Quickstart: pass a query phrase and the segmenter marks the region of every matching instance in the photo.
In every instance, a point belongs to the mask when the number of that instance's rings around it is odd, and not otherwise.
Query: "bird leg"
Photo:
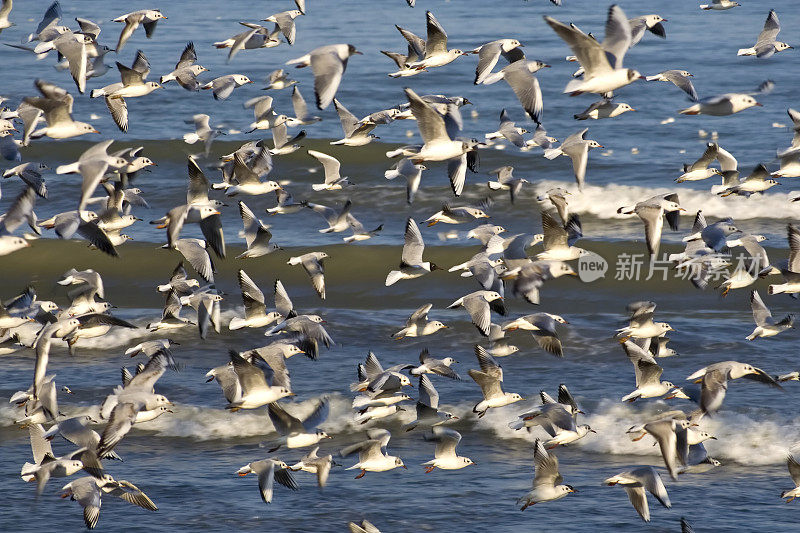
[[[354,479],[359,479],[365,476],[366,472],[367,471],[362,469],[360,474],[355,477]]]
[[[433,466],[427,466],[425,472],[427,474],[433,472],[435,469],[435,467]]]

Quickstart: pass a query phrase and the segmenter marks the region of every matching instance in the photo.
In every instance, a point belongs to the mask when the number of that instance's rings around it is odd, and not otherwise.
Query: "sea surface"
[[[48,231],[28,249],[0,258],[0,298],[8,299],[31,284],[41,298],[69,306],[65,288],[55,283],[66,270],[92,268],[102,275],[113,313],[141,327],[81,342],[71,357],[62,343],[54,343],[48,371],[75,394],[58,396],[65,415],[87,413],[119,384],[121,366],[136,366],[123,352],[140,341],[162,337],[143,327],[159,318],[164,300],[154,287],[166,281],[181,257],[162,248],[164,233],[148,223],[185,201],[187,155],[198,151],[181,140],[194,113],[208,113],[228,134],[215,142],[204,169],[248,140],[271,137],[268,132],[246,133],[253,114],[241,104],[260,94],[266,74],[318,46],[349,41],[365,54],[352,57],[337,96],[357,117],[404,103],[403,86],[424,94],[462,95],[473,103],[463,108],[465,136],[479,138],[496,128],[503,107],[520,126],[534,130],[508,85],[473,86],[475,55],[409,79],[388,79],[395,65],[378,50],[406,50],[394,23],[424,36],[425,9],[431,9],[450,35],[449,45],[467,50],[501,37],[519,38],[528,57],[553,65],[538,74],[544,96],[543,122],[549,134],[561,139],[583,128],[604,147],[591,151],[585,189],[578,193],[568,159],[545,160],[538,148],[525,153],[503,143],[481,150],[480,172],[468,174],[464,196],[453,200],[443,163],[430,163],[415,203],[407,206],[403,180],[385,181],[386,151],[420,139],[414,121],[400,121],[374,130],[381,139],[359,149],[328,145],[342,134],[333,106],[318,113],[324,121],[308,126],[303,150],[276,158],[272,178],[284,183],[296,198],[336,206],[351,198],[354,214],[368,229],[383,223],[385,230],[369,241],[346,245],[341,234],[321,234],[323,219],[311,212],[269,217],[263,210],[274,205],[274,196],[221,198],[228,259],[215,261],[217,286],[224,293],[222,330],[202,341],[194,327],[170,333],[181,372],[166,372],[155,388],[175,403],[174,413],[136,426],[115,449],[125,460],[105,465],[111,474],[139,485],[160,507],[155,514],[106,497],[97,529],[105,531],[345,531],[347,522],[367,518],[384,531],[544,532],[627,531],[678,532],[683,516],[699,531],[797,531],[797,504],[783,505],[779,493],[794,486],[786,468],[786,452],[800,437],[800,418],[795,411],[800,385],[790,381],[783,392],[744,380],[732,382],[720,413],[702,420],[703,429],[715,435],[706,448],[723,465],[707,473],[664,477],[673,507],[667,510],[649,497],[652,522],[644,525],[619,487],[602,487],[603,479],[638,465],[664,466],[651,438],[631,443],[624,430],[663,410],[695,407],[684,400],[619,402],[634,386],[633,369],[612,334],[624,324],[626,303],[642,299],[657,301],[656,320],[670,322],[676,357],[661,360],[665,378],[679,385],[696,369],[720,360],[744,360],[774,375],[798,369],[796,330],[748,343],[753,326],[747,288],[722,298],[715,285],[701,292],[671,272],[633,280],[619,266],[646,253],[641,221],[616,215],[617,208],[663,193],[677,192],[686,211],[679,232],[663,231],[662,252],[677,253],[698,209],[711,221],[730,216],[744,232],[763,234],[773,263],[787,258],[786,225],[800,217],[800,204],[789,202],[800,190],[791,177],[763,196],[722,198],[708,191],[715,181],[674,184],[682,165],[699,157],[713,136],[738,159],[743,175],[761,161],[776,171],[775,151],[789,145],[793,131],[785,109],[797,105],[800,58],[794,49],[765,60],[736,56],[736,50],[753,44],[769,8],[778,10],[785,40],[799,46],[800,11],[795,1],[749,2],[728,12],[701,12],[696,2],[619,2],[629,17],[656,12],[668,20],[666,41],[649,34],[625,56],[625,64],[649,75],[668,69],[688,69],[700,96],[753,89],[766,79],[775,80],[773,92],[757,97],[764,105],[727,118],[677,115],[690,102],[671,84],[639,81],[618,91],[617,98],[638,110],[611,120],[578,122],[571,117],[592,103],[592,96],[570,98],[560,93],[577,65],[563,60],[570,50],[541,19],[548,14],[601,37],[608,4],[591,0],[566,0],[560,9],[545,0],[418,0],[414,10],[401,0],[308,0],[308,16],[298,18],[295,46],[242,51],[231,61],[211,44],[240,32],[239,21],[255,21],[295,5],[289,1],[96,2],[63,0],[65,25],[82,16],[101,23],[100,41],[113,47],[122,26],[109,20],[134,9],[161,7],[166,16],[150,40],[138,29],[117,59],[128,65],[139,48],[151,59],[151,80],[171,71],[187,41],[194,41],[205,78],[232,73],[244,73],[257,83],[237,89],[228,101],[216,102],[207,91],[189,93],[172,83],[146,97],[128,100],[131,126],[127,135],[117,131],[101,99],[89,99],[88,90],[118,81],[114,70],[88,83],[87,95],[78,95],[68,74],[54,70],[54,56],[37,62],[33,55],[0,45],[0,92],[12,107],[34,91],[35,77],[58,83],[75,94],[74,117],[91,123],[103,134],[66,141],[38,140],[22,150],[23,159],[55,166],[72,162],[93,142],[113,137],[115,148],[138,146],[158,165],[135,178],[151,208],[133,210],[143,221],[125,230],[134,240],[119,248],[120,258],[107,257],[78,240],[61,241]],[[462,309],[446,309],[456,298],[478,289],[473,280],[444,271],[384,288],[385,275],[399,263],[406,217],[425,220],[445,203],[473,203],[492,197],[491,220],[512,234],[541,232],[539,195],[556,185],[571,189],[570,208],[581,216],[584,238],[578,243],[608,262],[606,277],[588,284],[570,276],[546,283],[538,307],[507,294],[508,317],[493,316],[495,322],[542,310],[561,315],[570,323],[560,329],[566,355],[562,360],[543,352],[526,332],[510,334],[520,353],[503,359],[504,390],[521,393],[527,400],[477,418],[471,409],[482,397],[466,371],[476,367],[473,345],[484,342]],[[227,321],[243,312],[235,274],[243,268],[271,301],[273,280],[281,279],[298,310],[323,316],[336,344],[316,361],[297,356],[288,361],[295,396],[287,409],[302,413],[323,396],[331,398],[331,416],[321,427],[334,437],[320,451],[331,454],[362,438],[369,427],[385,427],[393,433],[388,449],[409,467],[354,479],[353,458],[338,458],[324,492],[311,474],[297,473],[299,492],[277,486],[272,504],[262,503],[255,479],[233,474],[244,464],[273,455],[293,464],[304,450],[267,451],[277,437],[264,408],[230,413],[217,383],[205,383],[206,371],[227,361],[229,349],[242,351],[267,344],[262,330],[227,330]],[[450,425],[464,436],[457,450],[478,463],[463,470],[425,473],[421,464],[433,457],[433,444],[401,427],[413,419],[413,404],[395,417],[363,426],[354,422],[349,385],[370,349],[385,366],[415,362],[423,347],[436,357],[454,356],[462,382],[433,377],[444,407],[460,418]],[[51,479],[40,499],[19,477],[21,464],[32,459],[27,433],[14,425],[21,411],[4,401],[0,409],[0,531],[78,531],[84,527],[79,505],[57,498],[66,479]],[[510,430],[507,423],[538,402],[540,389],[554,395],[560,383],[566,383],[586,413],[580,419],[598,432],[556,451],[564,480],[579,491],[560,501],[538,504],[521,513],[515,501],[529,490],[533,474],[533,441],[546,433]],[[445,268],[462,262],[479,250],[465,225],[422,227],[427,258]],[[236,201],[241,199],[266,222],[283,250],[251,261],[234,259],[244,248]],[[49,199],[36,199],[39,219],[74,208],[80,195],[79,176],[46,173]],[[28,348],[0,359],[0,399],[30,386],[36,355]],[[304,149],[317,149],[339,158],[355,186],[340,192],[313,192],[310,184],[321,181],[321,167]],[[451,327],[422,339],[391,340],[414,309],[432,302],[430,317]],[[15,43],[34,29],[48,3],[16,2],[10,18],[18,25],[2,32],[0,42]],[[317,298],[303,269],[285,264],[290,256],[325,250],[326,301]],[[512,206],[506,192],[487,189],[488,172],[504,164],[530,181]],[[754,284],[776,317],[797,311],[797,301],[785,296],[766,296],[769,279]],[[1,181],[0,213],[5,211],[21,189],[17,178]],[[313,81],[309,70],[291,70],[308,102],[313,102]],[[280,112],[291,113],[290,90],[271,93]],[[70,451],[66,441],[52,442],[57,455]],[[195,225],[182,235],[201,237]],[[219,181],[218,171],[207,169],[210,180]]]

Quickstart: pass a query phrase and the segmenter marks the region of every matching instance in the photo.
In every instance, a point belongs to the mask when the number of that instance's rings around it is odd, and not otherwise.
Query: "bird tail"
[[[391,271],[387,276],[385,283],[385,286],[390,286],[392,285],[401,279],[402,272],[395,270],[395,271]]]

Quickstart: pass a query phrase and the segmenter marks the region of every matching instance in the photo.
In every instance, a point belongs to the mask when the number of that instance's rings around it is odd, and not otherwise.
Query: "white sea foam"
[[[718,217],[723,218],[733,215],[736,220],[763,218],[770,219],[790,219],[800,217],[800,203],[789,200],[798,195],[798,191],[753,195],[749,198],[738,196],[721,197],[706,190],[696,190],[677,185],[669,187],[645,187],[616,184],[599,185],[585,184],[583,194],[574,189],[568,199],[570,211],[580,214],[588,214],[603,219],[613,219],[630,218],[616,213],[618,207],[634,205],[638,202],[660,194],[678,193],[681,205],[691,217],[699,210],[712,219]],[[535,183],[535,193],[540,196],[552,188],[565,186],[563,181],[544,180]],[[718,180],[708,180],[709,186],[716,184]]]

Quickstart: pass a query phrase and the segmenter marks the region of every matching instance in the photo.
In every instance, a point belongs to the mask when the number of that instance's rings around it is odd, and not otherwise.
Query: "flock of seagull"
[[[304,415],[279,400],[294,396],[286,360],[301,353],[314,360],[335,344],[322,317],[296,309],[283,282],[274,280],[274,308],[243,268],[237,272],[245,314],[221,324],[221,295],[215,287],[213,257],[227,258],[220,210],[226,205],[211,194],[218,189],[227,197],[275,194],[277,205],[266,210],[270,215],[288,215],[310,209],[328,224],[320,233],[353,232],[344,242],[363,241],[382,231],[382,225],[369,231],[353,216],[351,201],[335,207],[294,199],[289,191],[269,177],[274,158],[297,151],[305,130],[291,136],[287,129],[317,123],[297,85],[282,68],[269,75],[267,90],[291,89],[294,117],[277,111],[270,95],[246,101],[255,114],[250,131],[270,130],[275,142],[250,141],[212,166],[209,157],[214,139],[222,133],[206,114],[192,117],[195,128],[183,140],[202,145],[202,153],[187,159],[187,197],[152,224],[166,230],[166,247],[182,257],[172,276],[156,289],[166,296],[162,317],[146,326],[153,334],[196,327],[201,338],[227,329],[264,328],[269,344],[243,351],[229,350],[228,360],[205,375],[219,384],[229,411],[265,408],[279,437],[270,451],[306,449],[306,455],[292,465],[273,456],[252,461],[235,473],[256,475],[262,500],[271,503],[275,483],[296,491],[295,471],[315,474],[320,488],[324,487],[337,457],[356,456],[357,477],[407,466],[387,450],[391,433],[371,423],[363,441],[324,455],[319,450],[331,436],[319,428],[329,416],[330,402],[324,396]],[[0,354],[32,349],[37,354],[32,386],[10,398],[23,411],[17,423],[29,429],[33,460],[22,467],[21,478],[36,483],[40,495],[50,479],[87,473],[62,487],[63,495],[80,503],[87,528],[97,526],[102,499],[115,496],[149,511],[157,505],[131,481],[115,479],[106,468],[132,427],[169,414],[173,403],[154,388],[165,371],[178,369],[168,337],[148,340],[126,350],[126,355],[146,358],[133,372],[123,368],[122,382],[90,413],[65,419],[58,407],[59,389],[48,369],[50,348],[64,341],[73,353],[79,340],[102,337],[112,329],[138,326],[111,314],[100,273],[72,269],[57,282],[68,289],[69,307],[38,299],[33,288],[3,302],[0,312]],[[548,64],[526,58],[518,39],[503,38],[466,51],[449,48],[444,28],[430,11],[426,12],[426,39],[397,26],[408,47],[405,52],[381,51],[397,65],[392,78],[414,77],[469,55],[478,55],[474,84],[507,83],[536,127],[531,139],[502,109],[498,129],[480,141],[463,137],[460,107],[471,102],[461,96],[421,95],[406,87],[404,104],[357,118],[335,97],[350,58],[363,53],[350,44],[327,44],[286,63],[312,69],[315,107],[335,106],[345,135],[331,144],[358,148],[375,140],[374,129],[402,119],[416,120],[423,143],[395,148],[386,155],[398,159],[384,177],[407,179],[407,202],[412,203],[430,163],[445,162],[455,197],[463,192],[469,171],[477,171],[477,151],[488,143],[504,141],[525,151],[538,147],[546,158],[569,157],[578,189],[585,185],[589,149],[601,146],[582,129],[559,144],[543,128],[543,98],[535,73]],[[51,228],[62,240],[80,236],[100,252],[117,256],[117,248],[131,238],[122,232],[140,220],[133,209],[147,205],[143,191],[132,186],[139,172],[155,163],[139,149],[110,150],[112,140],[101,141],[55,170],[56,174],[81,174],[82,184],[76,209],[39,221],[33,211],[37,197],[48,198],[44,164],[22,161],[26,146],[45,136],[57,141],[97,132],[91,124],[73,119],[73,94],[50,81],[34,80],[39,93],[0,113],[3,157],[16,163],[2,177],[18,177],[26,186],[1,218],[0,256],[30,246],[29,237],[16,234],[25,223],[37,234]],[[456,299],[448,308],[464,309],[487,345],[473,344],[478,368],[466,372],[483,393],[472,410],[476,416],[524,400],[521,394],[503,391],[503,370],[497,359],[518,353],[507,337],[515,330],[529,331],[543,351],[564,357],[559,331],[568,320],[542,311],[499,322],[506,313],[506,287],[529,304],[538,304],[546,281],[576,273],[570,264],[589,252],[574,245],[582,236],[581,219],[569,209],[570,191],[556,187],[539,198],[543,233],[503,236],[503,227],[482,223],[468,232],[482,247],[471,259],[448,270],[476,280],[480,289]],[[731,381],[744,378],[782,389],[782,382],[798,380],[797,371],[774,376],[748,363],[724,360],[693,372],[686,387],[662,379],[661,358],[677,355],[667,344],[671,325],[654,321],[656,303],[645,301],[628,305],[629,324],[614,335],[633,367],[636,388],[621,401],[680,398],[696,403],[694,411],[671,410],[628,429],[633,441],[649,436],[659,445],[668,476],[705,471],[721,464],[707,454],[703,442],[714,436],[702,429],[703,418],[720,410]],[[773,88],[769,80],[753,91],[699,98],[686,71],[672,69],[648,77],[622,65],[626,52],[649,32],[666,39],[665,19],[655,14],[629,19],[618,5],[609,7],[603,40],[548,15],[543,19],[571,50],[580,66],[563,93],[600,95],[576,120],[611,119],[634,109],[616,100],[613,92],[639,80],[671,82],[694,102],[682,114],[730,115],[758,105],[755,97]],[[425,349],[416,363],[384,367],[372,351],[357,368],[357,381],[352,384],[354,420],[363,425],[393,416],[414,398],[402,392],[417,381],[416,419],[406,426],[434,445],[434,458],[424,463],[426,471],[463,469],[476,463],[456,452],[463,435],[445,425],[459,418],[443,409],[433,379],[460,379],[454,358],[436,359]],[[748,287],[762,277],[782,275],[784,282],[769,285],[769,294],[800,294],[800,227],[788,224],[789,259],[774,267],[760,243],[764,236],[745,234],[729,218],[709,223],[698,211],[683,252],[670,257],[678,270],[691,270],[691,283],[705,289],[714,270],[730,265],[730,249],[743,246],[749,257],[720,285],[723,293]],[[88,19],[76,18],[79,28],[66,27],[56,0],[23,45],[9,45],[43,58],[54,50],[82,95],[89,81],[115,70],[102,61],[112,51],[119,53],[141,25],[149,39],[166,16],[154,8],[121,15],[113,20],[124,25],[114,49],[99,43],[100,26]],[[578,492],[563,481],[554,449],[587,437],[595,430],[577,421],[584,414],[565,384],[554,398],[542,390],[541,405],[529,407],[508,424],[514,430],[541,428],[546,435],[533,443],[533,488],[518,501],[521,510]],[[115,123],[123,133],[131,126],[128,102],[175,82],[186,91],[210,90],[221,101],[252,80],[240,73],[204,81],[193,42],[186,45],[173,71],[149,82],[150,64],[141,49],[130,67],[116,62],[121,81],[90,90],[91,98],[103,98]],[[741,179],[735,157],[715,142],[674,181],[680,183],[722,176],[714,191],[722,196],[761,194],[784,177],[800,177],[800,112],[788,110],[796,131],[790,147],[779,151],[780,169],[772,172],[762,163]],[[237,53],[299,42],[296,20],[307,14],[304,0],[297,7],[254,22],[240,22],[245,31],[213,44],[233,58]],[[657,257],[664,222],[677,231],[681,206],[676,192],[618,208],[620,214],[639,217],[644,222],[647,253]],[[671,505],[659,468],[641,466],[606,478],[605,485],[622,485],[640,518],[649,522],[648,492],[665,508]],[[385,286],[423,277],[440,267],[424,258],[425,243],[418,222],[409,216],[398,266],[387,274]],[[270,230],[243,200],[238,202],[246,249],[236,260],[259,258],[280,250]],[[424,221],[429,225],[481,222],[497,199],[473,205],[446,204]],[[750,292],[755,328],[747,340],[777,335],[793,327],[793,315],[776,321],[757,291]],[[312,149],[307,152],[323,166],[324,181],[311,187],[319,195],[353,186],[335,157]],[[737,54],[765,58],[792,47],[776,39],[781,25],[772,10],[755,44]],[[433,304],[421,305],[392,337],[398,340],[431,335],[449,326],[429,318]],[[304,268],[319,299],[326,300],[325,252],[313,251],[289,258],[287,264]],[[508,190],[513,203],[527,182],[507,166],[494,170],[489,190]],[[782,493],[789,501],[800,495],[800,462],[789,454],[788,468],[796,487]],[[2,0],[0,30],[12,26],[12,0]],[[78,448],[57,457],[50,442],[59,436]],[[180,237],[185,224],[198,224],[205,239]],[[716,0],[702,10],[726,10],[739,5],[735,2]],[[375,532],[379,529],[367,521],[348,524],[351,531]],[[208,168],[221,175],[215,184],[205,176]],[[543,250],[530,257],[527,249],[541,242]],[[186,307],[195,311],[191,319],[180,314]],[[193,278],[183,265],[188,263],[200,279]]]

